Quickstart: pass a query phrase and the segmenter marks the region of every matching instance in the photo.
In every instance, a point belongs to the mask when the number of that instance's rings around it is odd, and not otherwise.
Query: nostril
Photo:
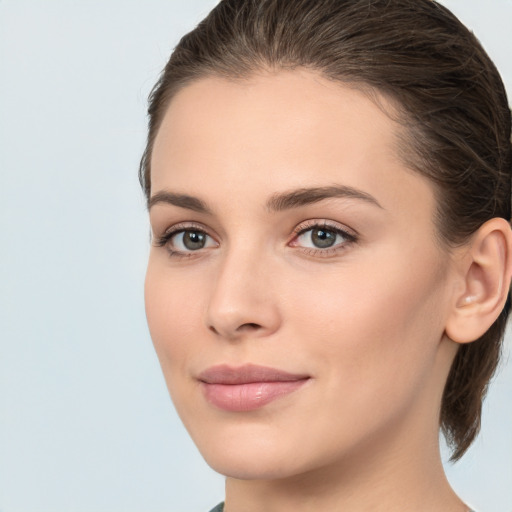
[[[261,327],[259,324],[255,323],[246,323],[244,324],[243,324],[237,328],[237,331],[254,330],[261,328]]]
[[[240,325],[234,330],[228,329],[224,332],[223,328],[219,329],[214,326],[215,325],[211,325],[207,328],[214,334],[220,336],[232,337],[236,337],[241,334],[256,331],[262,328],[260,324],[249,322],[251,323],[245,323]]]

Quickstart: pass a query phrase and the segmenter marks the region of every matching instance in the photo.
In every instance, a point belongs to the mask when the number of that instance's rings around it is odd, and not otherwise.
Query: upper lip
[[[232,367],[228,365],[223,364],[208,368],[199,374],[198,380],[210,384],[246,384],[258,382],[282,382],[302,380],[311,377],[306,374],[294,374],[279,369],[251,364],[236,367]]]

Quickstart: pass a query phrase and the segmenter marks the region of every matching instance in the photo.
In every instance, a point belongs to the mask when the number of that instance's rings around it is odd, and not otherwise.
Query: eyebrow
[[[151,197],[148,202],[148,210],[152,208],[154,205],[162,203],[172,205],[200,213],[211,214],[211,211],[203,200],[186,194],[174,193],[167,191],[160,191]]]
[[[330,198],[345,198],[358,199],[374,205],[382,209],[380,203],[371,195],[361,190],[352,187],[341,185],[334,185],[334,186],[302,188],[282,193],[277,193],[271,196],[266,203],[266,208],[271,212],[277,212],[308,205]],[[205,214],[212,214],[211,210],[204,201],[196,197],[185,194],[169,192],[170,191],[160,191],[150,198],[147,209],[151,209],[154,205],[162,203],[169,204],[182,208]]]
[[[341,185],[336,185],[332,186],[308,188],[303,188],[273,195],[267,202],[267,209],[271,211],[281,211],[311,204],[330,198],[349,198],[362,200],[383,209],[379,202],[371,195],[361,190],[352,187]]]

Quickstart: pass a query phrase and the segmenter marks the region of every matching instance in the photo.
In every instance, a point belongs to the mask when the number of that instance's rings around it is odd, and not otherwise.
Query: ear
[[[455,263],[459,280],[454,293],[451,310],[446,323],[445,332],[450,339],[458,343],[467,343],[477,340],[488,330],[498,317],[504,307],[510,288],[512,272],[512,231],[509,223],[504,218],[493,218],[485,223],[473,236],[470,242],[460,249],[461,254]]]

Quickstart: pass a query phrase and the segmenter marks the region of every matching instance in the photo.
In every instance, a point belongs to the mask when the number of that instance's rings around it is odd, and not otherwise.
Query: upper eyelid
[[[203,232],[215,240],[217,237],[210,232],[212,231],[202,224],[194,222],[180,222],[166,228],[160,235],[155,235],[155,238],[161,239],[164,238],[169,238],[173,236],[178,233],[185,231],[198,231]]]
[[[206,227],[199,223],[193,222],[180,222],[173,225],[164,230],[164,234],[169,233],[173,233],[182,231],[191,230],[203,231],[207,234],[209,230]]]
[[[293,235],[296,236],[316,227],[329,228],[346,234],[350,236],[355,238],[359,238],[359,234],[356,230],[338,222],[325,219],[313,219],[302,222],[295,227],[293,231]]]

